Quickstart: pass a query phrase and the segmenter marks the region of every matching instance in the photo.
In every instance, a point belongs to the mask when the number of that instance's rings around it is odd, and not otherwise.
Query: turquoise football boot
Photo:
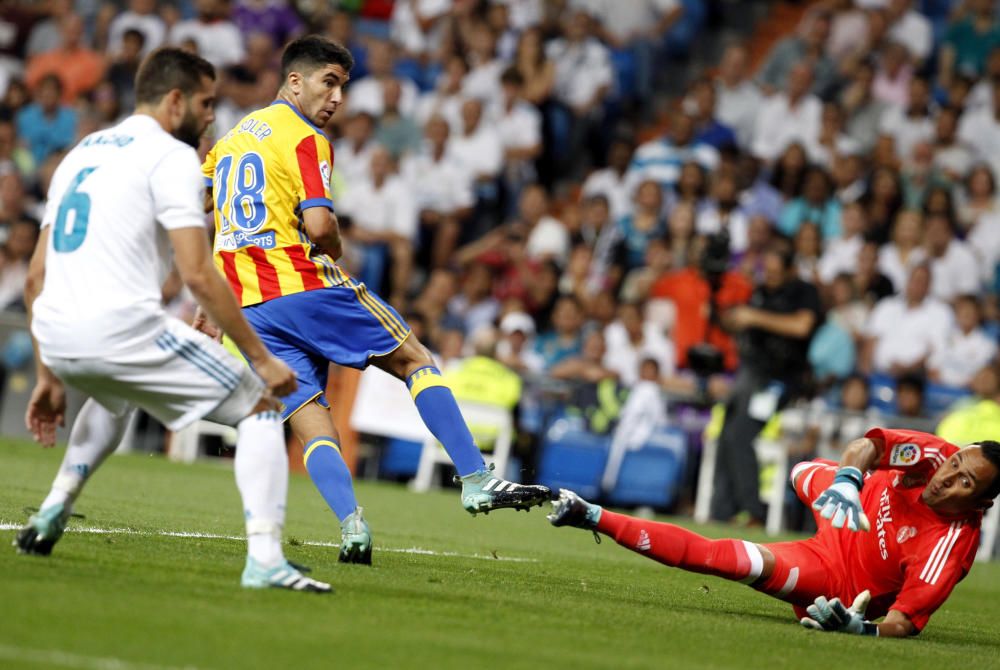
[[[241,580],[241,587],[246,588],[257,589],[278,588],[298,591],[320,593],[332,593],[333,589],[330,584],[318,581],[305,576],[298,568],[286,561],[272,568],[264,568],[254,559],[248,556]]]
[[[370,529],[362,514],[363,510],[360,506],[341,522],[342,542],[338,559],[342,563],[353,563],[371,565],[372,559],[372,541]]]
[[[65,504],[59,503],[38,511],[30,517],[28,523],[18,533],[13,543],[20,553],[26,554],[45,555],[50,555],[54,545],[64,533],[70,514],[70,508]]]
[[[550,499],[551,493],[547,487],[539,485],[522,485],[493,476],[494,464],[490,464],[488,468],[484,468],[463,477],[456,477],[454,481],[462,483],[462,505],[472,516],[481,513],[488,514],[491,510],[508,508],[529,511],[532,506],[539,506]]]

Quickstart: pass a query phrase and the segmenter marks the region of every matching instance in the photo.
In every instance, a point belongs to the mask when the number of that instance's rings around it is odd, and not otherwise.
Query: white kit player
[[[284,363],[271,356],[245,320],[229,286],[214,267],[203,219],[203,181],[195,146],[214,116],[215,78],[213,67],[201,58],[176,49],[160,49],[145,59],[136,77],[136,113],[114,127],[89,135],[66,156],[53,176],[39,241],[31,262],[26,297],[36,349],[38,379],[26,416],[27,426],[42,445],[51,447],[65,411],[64,382],[89,396],[72,428],[67,452],[48,496],[14,541],[20,552],[48,555],[64,531],[73,504],[87,480],[118,444],[134,407],[140,407],[174,431],[202,417],[239,428],[234,472],[243,503],[249,551],[241,585],[252,588],[276,587],[329,593],[330,585],[307,578],[284,559],[281,544],[288,476],[283,430],[275,398],[295,390],[295,375]],[[204,310],[246,353],[256,373],[228,354],[219,344],[165,313],[161,301],[161,286],[171,266],[171,252],[178,272]]]

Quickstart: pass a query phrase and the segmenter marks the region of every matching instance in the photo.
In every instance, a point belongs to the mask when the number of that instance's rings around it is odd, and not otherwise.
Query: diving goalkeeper
[[[813,509],[819,531],[807,540],[760,545],[736,539],[711,540],[671,524],[644,520],[611,512],[586,502],[573,492],[562,489],[549,517],[550,523],[590,529],[614,538],[619,544],[669,566],[746,583],[757,590],[792,604],[803,626],[819,630],[894,637],[917,635],[971,567],[978,549],[982,517],[1000,491],[1000,442],[984,441],[961,449],[932,435],[914,431],[876,428],[847,446],[839,466],[824,459],[804,462],[792,469],[791,481],[799,498]]]

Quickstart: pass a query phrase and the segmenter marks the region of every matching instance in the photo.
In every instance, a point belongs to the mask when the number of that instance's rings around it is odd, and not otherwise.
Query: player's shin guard
[[[461,414],[452,392],[442,381],[440,371],[434,366],[425,366],[415,371],[407,378],[406,382],[419,413],[426,426],[443,446],[457,469],[459,476],[464,476],[485,468],[485,462]]]
[[[72,505],[89,477],[117,447],[121,440],[132,413],[128,411],[116,416],[92,399],[87,399],[73,424],[67,449],[58,474],[53,482],[50,492],[41,505],[42,510],[56,504]]]
[[[236,482],[242,498],[248,541],[248,554],[259,564],[268,568],[276,566],[284,560],[280,542],[284,521],[288,482],[288,463],[280,414],[268,411],[248,417],[239,423],[237,446],[234,466]]]
[[[702,574],[707,574],[745,583],[751,583],[760,577],[763,567],[763,560],[759,550],[755,545],[739,540],[730,539],[712,540],[672,524],[649,521],[603,510],[597,526],[598,531],[615,539],[620,545],[667,565]]]
[[[355,511],[358,505],[355,496],[351,474],[341,455],[339,444],[330,436],[320,436],[305,444],[303,455],[303,461],[316,487],[338,519],[342,521]]]

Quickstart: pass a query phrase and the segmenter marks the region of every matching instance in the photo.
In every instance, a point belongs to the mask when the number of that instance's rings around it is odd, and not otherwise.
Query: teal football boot
[[[333,589],[330,584],[318,581],[303,575],[299,568],[286,561],[272,568],[265,568],[249,555],[240,581],[243,588],[257,589],[278,588],[296,591],[320,593],[332,593]]]
[[[508,508],[529,511],[532,506],[540,506],[551,498],[550,488],[539,485],[522,485],[493,476],[494,464],[490,464],[488,468],[484,468],[463,477],[456,477],[454,481],[462,483],[462,505],[472,516],[481,513],[488,514],[491,510]]]
[[[372,559],[372,541],[370,529],[362,514],[363,510],[360,506],[341,522],[342,540],[338,560],[342,563],[353,563],[371,565]]]
[[[30,517],[28,523],[18,533],[13,543],[20,554],[50,555],[54,545],[64,533],[70,514],[70,509],[65,503],[59,503],[38,511]]]

